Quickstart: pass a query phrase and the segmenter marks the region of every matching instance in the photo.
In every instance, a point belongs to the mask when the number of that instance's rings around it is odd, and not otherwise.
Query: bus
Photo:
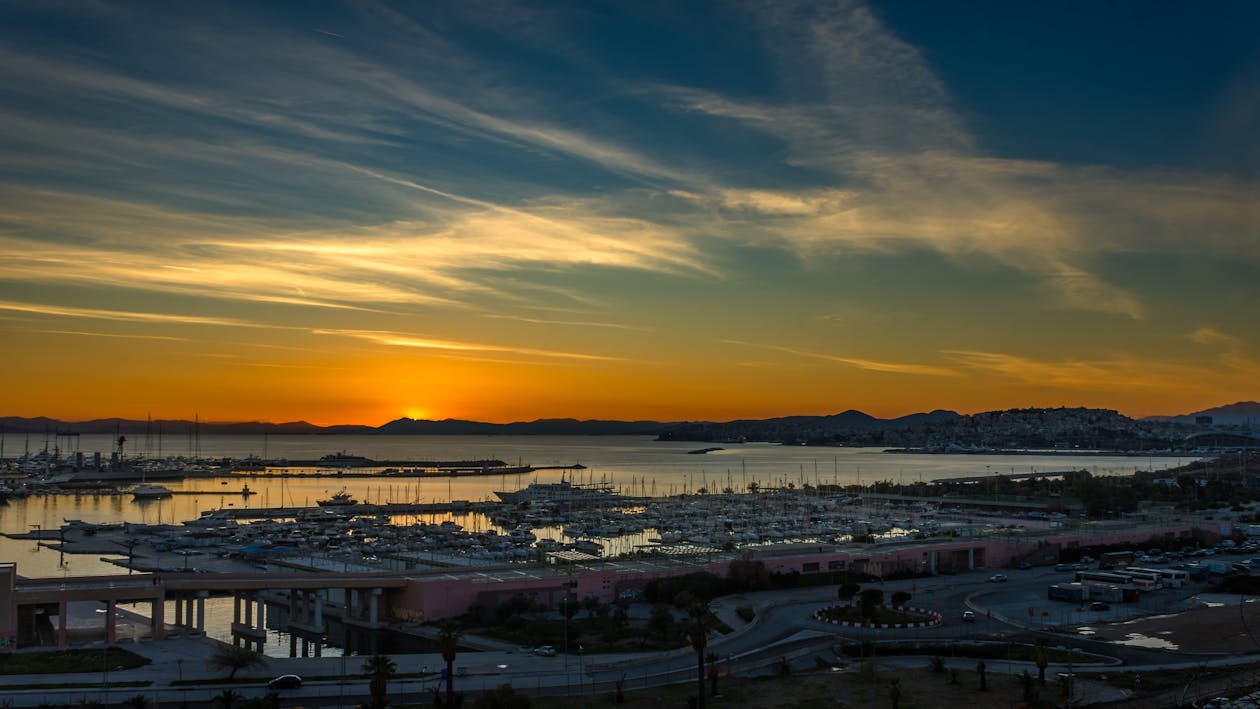
[[[1108,569],[1120,567],[1124,567],[1134,562],[1135,556],[1133,551],[1117,551],[1115,552],[1107,552],[1100,555],[1099,566],[1100,569]]]
[[[1078,571],[1075,576],[1075,580],[1081,583],[1104,584],[1113,585],[1125,588],[1134,588],[1133,578],[1130,574],[1098,571]]]
[[[1159,569],[1160,576],[1164,586],[1168,588],[1180,588],[1187,584],[1189,580],[1189,575],[1187,571],[1180,569]]]
[[[1156,590],[1163,587],[1163,583],[1161,571],[1157,569],[1149,569],[1137,567],[1127,567],[1121,572],[1131,577],[1133,585],[1137,588],[1144,590]]]

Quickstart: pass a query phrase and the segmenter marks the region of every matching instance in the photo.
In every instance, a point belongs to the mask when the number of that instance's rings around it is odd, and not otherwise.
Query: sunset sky
[[[0,325],[5,381],[0,414],[81,419],[110,416],[380,424],[402,416],[503,422],[548,417],[712,420],[861,410],[884,417],[943,407],[966,412],[1018,406],[1100,406],[1136,415],[1181,413],[1260,396],[1260,3],[1058,2],[405,2],[87,2],[0,2]]]

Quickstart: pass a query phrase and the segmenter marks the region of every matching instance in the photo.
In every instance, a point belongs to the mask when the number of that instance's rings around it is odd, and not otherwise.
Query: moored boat
[[[151,484],[146,483],[138,485],[131,490],[134,499],[138,500],[143,499],[155,499],[169,497],[173,494],[171,490],[161,485]]]
[[[322,507],[349,506],[357,505],[358,501],[355,499],[343,488],[343,489],[329,498],[317,500],[317,504]]]

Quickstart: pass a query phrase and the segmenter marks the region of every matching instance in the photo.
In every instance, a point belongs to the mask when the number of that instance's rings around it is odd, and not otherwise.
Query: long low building
[[[233,626],[247,642],[262,631],[264,603],[287,603],[293,628],[313,636],[325,631],[325,618],[329,616],[372,629],[390,621],[430,622],[465,613],[476,607],[489,608],[521,593],[548,607],[555,607],[568,594],[610,602],[627,589],[642,589],[649,581],[701,571],[725,576],[734,561],[747,559],[761,562],[769,573],[830,574],[849,571],[881,577],[936,574],[990,568],[1007,568],[1019,563],[1054,564],[1066,549],[1121,545],[1174,547],[1199,534],[1220,534],[1221,528],[1197,531],[1190,522],[1144,525],[1089,525],[1069,530],[1046,529],[1036,533],[1017,533],[1001,538],[983,536],[866,544],[792,544],[763,546],[700,557],[664,557],[467,569],[383,573],[151,574],[83,578],[27,579],[18,576],[15,563],[0,564],[0,650],[40,643],[33,631],[40,613],[62,617],[56,643],[65,644],[65,603],[97,600],[111,611],[116,603],[142,601],[152,604],[151,637],[160,638],[167,632],[204,631],[204,598],[229,593],[237,597]],[[167,606],[174,608],[174,623],[168,623]]]

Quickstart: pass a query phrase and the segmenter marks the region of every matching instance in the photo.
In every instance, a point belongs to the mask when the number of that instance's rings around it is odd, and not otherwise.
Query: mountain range
[[[655,435],[665,439],[692,440],[715,440],[724,436],[754,440],[786,440],[802,430],[829,435],[842,432],[874,432],[956,425],[969,420],[1035,412],[1067,412],[1062,415],[1089,416],[1095,426],[1101,413],[1111,422],[1137,422],[1107,409],[1024,409],[968,415],[942,409],[884,420],[853,409],[826,416],[794,416],[714,422],[680,422],[593,420],[562,418],[500,424],[455,419],[425,420],[402,418],[378,426],[356,425],[321,426],[303,421],[278,423],[262,422],[202,422],[182,420],[142,420],[110,418],[71,422],[50,418],[0,417],[0,430],[10,433],[52,434],[61,433],[132,435],[145,433],[179,435],[195,431],[201,435],[320,434],[492,435]],[[1211,416],[1215,425],[1252,425],[1260,423],[1260,402],[1246,401],[1180,415],[1147,417],[1140,420],[1153,423],[1194,424],[1199,417]]]

